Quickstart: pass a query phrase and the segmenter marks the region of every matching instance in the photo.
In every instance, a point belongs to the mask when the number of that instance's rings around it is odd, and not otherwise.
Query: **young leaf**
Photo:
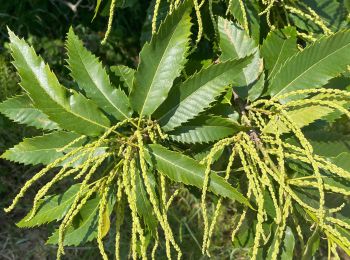
[[[161,106],[155,115],[163,129],[166,131],[170,131],[191,119],[195,117],[209,107],[212,102],[226,89],[228,85],[236,82],[236,76],[238,72],[248,64],[251,59],[248,57],[243,59],[233,60],[218,64],[214,64],[194,75],[181,84],[175,86],[171,91],[168,98]]]
[[[68,62],[72,77],[77,83],[80,89],[84,90],[87,96],[93,100],[100,108],[117,119],[119,120],[123,120],[131,116],[131,112],[129,105],[128,98],[122,90],[112,87],[111,83],[106,71],[102,66],[98,59],[86,49],[84,48],[83,44],[75,34],[71,27],[67,36],[67,40],[66,44],[68,53]]]
[[[281,260],[286,260],[293,259],[294,254],[295,242],[295,238],[293,233],[290,227],[287,226],[285,231],[284,234],[284,239],[282,243]]]
[[[175,78],[178,77],[185,64],[189,42],[191,24],[190,19],[190,13],[191,9],[189,5],[190,1],[186,1],[170,14],[161,25],[157,33],[152,38],[151,42],[145,44],[140,54],[140,62],[137,70],[135,74],[134,84],[130,96],[130,101],[133,108],[138,112],[140,116],[147,115],[151,115],[166,98]]]
[[[290,26],[285,28],[281,30],[275,30],[270,32],[267,37],[264,41],[261,47],[261,54],[264,60],[264,65],[268,73],[268,79],[273,78],[275,74],[279,71],[280,68],[287,59],[293,55],[298,52],[297,45],[297,33],[295,28]]]
[[[51,70],[35,52],[24,40],[17,37],[13,32],[9,30],[11,52],[14,59],[14,64],[21,78],[21,87],[26,90],[33,101],[35,106],[43,112],[48,115],[51,120],[57,123],[61,128],[92,136],[96,136],[109,127],[109,120],[100,112],[95,104],[80,94],[70,90],[73,94],[68,97],[68,91],[59,83],[57,78]]]
[[[71,132],[58,131],[53,133],[48,134],[31,138],[25,138],[22,142],[11,148],[1,155],[1,158],[16,162],[21,163],[28,165],[30,164],[34,165],[38,164],[42,164],[46,165],[52,162],[56,159],[64,155],[63,150],[62,152],[56,151],[61,148],[62,148],[71,142],[75,139],[79,137],[79,135]],[[75,144],[76,145],[82,144],[83,140],[79,143]]]
[[[129,92],[130,93],[132,89],[133,80],[134,78],[135,70],[126,66],[122,65],[119,65],[115,66],[111,66],[110,68],[112,72],[116,75],[120,77],[120,78],[125,84]]]
[[[47,115],[42,112],[34,107],[30,98],[26,95],[19,95],[21,96],[16,96],[8,99],[0,104],[0,112],[15,122],[22,124],[27,124],[25,125],[36,127],[37,129],[50,130],[59,129],[59,126],[48,118]]]
[[[338,32],[331,36],[322,38],[303,50],[303,51],[296,54],[286,61],[279,71],[271,81],[267,93],[271,96],[277,96],[292,91],[303,89],[317,88],[326,84],[329,80],[345,70],[350,63],[350,30],[347,30]]]
[[[219,140],[226,137],[230,136],[244,128],[231,120],[217,116],[200,116],[181,126],[169,133],[169,136],[172,140],[183,143],[208,143]]]
[[[32,227],[37,226],[48,223],[53,221],[62,219],[67,212],[74,200],[76,195],[80,188],[80,184],[77,184],[70,187],[67,191],[62,194],[47,197],[41,200],[39,207],[37,212],[31,220],[26,221],[30,215],[31,216],[32,210],[19,222],[16,225],[21,228],[26,227]]]
[[[146,160],[158,170],[158,171],[174,181],[185,183],[183,184],[194,186],[201,189],[203,186],[205,166],[200,164],[191,158],[182,154],[169,150],[162,146],[157,144],[150,144],[146,151]],[[220,196],[235,200],[247,206],[251,207],[248,199],[221,177],[213,172],[210,175],[210,181],[208,189],[214,193]]]
[[[240,28],[234,23],[227,20],[223,18],[219,17],[218,22],[218,27],[220,38],[219,46],[222,52],[219,60],[225,61],[231,59],[243,58],[249,55],[253,55],[253,59],[250,64],[246,67],[241,69],[237,76],[237,82],[234,84],[238,87],[235,89],[240,97],[245,98],[249,96],[254,96],[254,98],[249,98],[249,100],[255,99],[262,92],[263,86],[259,87],[255,86],[254,92],[257,92],[258,89],[260,93],[248,94],[248,90],[254,86],[257,82],[260,75],[262,71],[263,65],[262,59],[260,59],[259,49],[256,43],[244,30]],[[258,82],[264,84],[263,78]]]

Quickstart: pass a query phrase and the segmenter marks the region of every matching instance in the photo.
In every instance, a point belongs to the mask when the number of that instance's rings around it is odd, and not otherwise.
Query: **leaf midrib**
[[[170,45],[171,44],[167,44],[166,49],[164,51],[160,61],[157,66],[156,69],[156,71],[153,76],[152,79],[149,90],[148,91],[146,95],[145,99],[143,103],[141,112],[140,113],[140,118],[142,118],[143,113],[144,109],[149,97],[156,75],[158,75],[158,71],[162,62],[164,58],[164,53],[166,53]],[[179,27],[177,23],[176,27],[171,34],[170,40],[168,42],[170,43],[173,39],[175,33]],[[180,17],[183,18],[185,14]],[[148,45],[150,47],[152,42]]]
[[[350,45],[350,42],[342,47],[337,49],[333,52],[329,54],[312,65],[302,73],[293,80],[287,85],[283,88],[277,93],[273,96],[277,96],[286,89],[292,84],[306,73],[312,69],[321,62],[328,58],[330,56],[340,51],[344,48],[345,48]]]
[[[76,117],[88,122],[105,129],[108,129],[108,127],[102,125],[96,122],[90,120],[81,116],[81,115],[75,113],[71,110],[67,110],[67,108],[52,98],[51,95],[46,92],[45,88],[42,87],[42,83],[33,69],[27,58],[28,55],[33,56],[37,59],[38,55],[36,55],[35,51],[25,43],[24,46],[25,46],[25,50],[30,54],[24,55],[26,54],[22,52],[23,48],[20,46],[23,44],[21,39],[19,39],[16,35],[16,39],[17,38],[15,42],[12,42],[16,47],[19,52],[24,59],[26,65],[30,70],[34,76],[40,87],[44,92],[50,99],[51,100],[69,114],[73,114]],[[35,68],[39,68],[42,70],[46,70],[50,71],[53,75],[55,77],[54,73],[51,71],[47,64],[44,63],[45,66],[41,69],[39,64],[39,66],[32,64]],[[64,89],[65,89],[58,81],[58,79],[56,79],[59,85]],[[40,58],[40,63],[44,61]]]
[[[194,91],[190,93],[186,96],[178,103],[174,106],[170,107],[172,108],[160,118],[159,117],[159,121],[160,121],[170,113],[171,113],[179,108],[181,104],[185,102],[188,99],[199,91],[203,90],[201,89],[203,88],[209,84],[213,81],[217,79],[217,78],[222,76],[222,74],[227,73],[228,70],[226,70],[222,73],[221,73],[215,77],[210,79],[207,81]],[[187,82],[191,80],[192,80],[199,75],[199,73],[195,75],[195,77],[190,78]],[[185,82],[178,87],[180,88],[185,85],[186,82]],[[225,86],[224,86],[225,88],[227,87]]]
[[[153,154],[161,159],[166,162],[167,162],[172,165],[176,167],[177,168],[179,168],[184,171],[187,172],[191,173],[194,176],[203,177],[202,180],[203,178],[204,180],[204,176],[199,175],[201,174],[195,174],[195,172],[191,171],[187,168],[181,167],[180,165],[176,164],[175,164],[171,161],[170,161],[163,157],[159,154],[157,154],[153,152],[151,153]]]
[[[283,50],[285,45],[287,41],[288,40],[284,41],[279,53],[276,61],[272,69],[269,74],[269,79],[270,77],[275,70],[279,61],[280,57],[281,59],[282,50]]]
[[[50,98],[50,99],[65,111],[69,114],[72,114],[77,117],[82,119],[82,120],[86,121],[103,128],[106,129],[108,129],[108,127],[107,127],[89,119],[81,116],[81,115],[74,113],[73,110],[67,110],[67,108],[52,98],[50,94],[48,94],[42,86],[41,82],[34,71],[32,69],[29,65],[27,61],[27,59],[25,59],[27,65],[35,76],[36,79],[39,84],[44,91]],[[46,63],[45,66],[43,69],[46,69],[48,65]],[[58,84],[63,88],[64,88],[60,83]]]
[[[76,51],[80,60],[83,65],[83,66],[89,77],[99,91],[103,96],[114,108],[118,110],[118,112],[122,114],[127,120],[129,117],[123,113],[120,109],[113,104],[110,98],[108,98],[103,91],[99,88],[97,83],[96,82],[90,74],[89,70],[87,69],[86,65],[83,61],[82,57],[78,49],[77,49],[75,44],[73,44],[73,47]],[[94,60],[97,62],[99,62],[96,59]],[[95,58],[94,56],[93,60]]]

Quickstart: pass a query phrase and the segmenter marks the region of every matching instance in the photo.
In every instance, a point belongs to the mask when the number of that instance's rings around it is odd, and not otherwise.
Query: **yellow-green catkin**
[[[332,252],[333,256],[333,258],[330,257],[327,259],[340,260],[340,258],[337,251],[337,244],[334,242],[330,240],[328,240],[330,245],[330,251]]]
[[[157,29],[157,21],[161,0],[156,0],[153,14],[152,21],[152,34],[155,34]]]
[[[320,88],[316,89],[314,88],[312,89],[305,89],[293,91],[280,95],[276,96],[271,99],[272,102],[278,102],[276,101],[281,100],[294,96],[301,95],[320,94],[328,94],[330,98],[331,97],[333,96],[340,97],[350,97],[350,93],[347,91],[336,89],[324,88]]]
[[[196,44],[198,44],[202,37],[203,29],[202,19],[200,9],[200,3],[199,5],[198,0],[193,0],[194,6],[195,11],[198,25],[198,32],[196,40]],[[203,1],[204,3],[204,0]]]
[[[240,157],[244,171],[246,172],[247,176],[248,179],[251,184],[253,194],[254,194],[258,207],[257,220],[256,229],[251,259],[256,259],[257,254],[260,243],[260,239],[262,238],[263,230],[262,223],[263,225],[264,219],[264,201],[262,193],[259,186],[258,187],[255,179],[254,181],[254,175],[257,173],[252,172],[252,168],[248,165],[247,161],[240,144],[237,145],[237,151]],[[249,154],[250,154],[250,151],[245,151]]]
[[[179,195],[181,189],[180,188],[176,190],[175,191],[172,195],[171,195],[166,204],[166,209],[168,210],[170,207],[176,196],[178,196],[178,193]]]
[[[282,121],[294,134],[295,136],[298,140],[300,144],[305,150],[306,154],[305,154],[307,158],[308,158],[312,167],[314,171],[314,176],[315,176],[317,180],[320,199],[319,200],[319,210],[318,215],[320,222],[320,226],[322,227],[324,220],[324,213],[325,215],[324,208],[325,200],[324,185],[320,171],[316,161],[315,160],[313,154],[313,149],[311,145],[305,137],[300,128],[296,126],[295,122],[289,117],[286,111],[282,108],[280,111]],[[278,108],[280,109],[280,105]]]
[[[274,29],[274,27],[271,22],[271,10],[274,5],[274,2],[275,4],[276,0],[270,0],[268,3],[267,7],[261,12],[258,14],[261,15],[266,14],[266,19],[268,26],[272,29]]]
[[[350,224],[341,220],[342,219],[338,219],[333,217],[327,217],[326,220],[334,224],[336,224],[348,230],[350,230]]]
[[[326,35],[330,35],[333,34],[333,33],[324,22],[321,18],[312,8],[301,1],[298,3],[301,4],[304,8],[308,10],[308,11],[314,18],[314,22],[323,30]]]
[[[67,226],[69,226],[73,219],[79,212],[81,208],[85,205],[87,201],[92,195],[94,193],[100,188],[100,182],[97,182],[93,187],[89,189],[89,190],[86,194],[81,200],[80,202],[78,201],[74,203],[73,204],[70,208],[68,212],[59,227],[58,237],[59,235],[58,242],[57,259],[60,259],[61,255],[64,255],[64,232]]]
[[[277,120],[270,121],[274,123],[275,137],[276,142],[277,146],[277,160],[279,171],[279,179],[280,177],[279,186],[279,204],[283,206],[284,198],[283,200],[284,196],[286,177],[285,165],[285,159],[283,147],[283,142],[280,135],[281,135],[278,125]],[[276,212],[280,209],[276,208]],[[280,214],[277,215],[281,216]],[[278,117],[275,118],[278,119]]]
[[[27,181],[20,191],[16,196],[12,202],[10,206],[4,209],[5,212],[9,212],[12,211],[18,202],[24,195],[26,192],[32,185],[34,183],[45,175],[52,169],[56,167],[61,163],[70,157],[80,152],[83,149],[80,147],[76,149],[75,149],[63,156],[57,159],[53,162],[49,164],[43,169],[36,174],[29,180]]]
[[[107,30],[103,39],[101,43],[102,44],[106,44],[108,38],[112,29],[112,25],[114,17],[114,13],[116,5],[116,0],[111,0],[111,3],[109,13],[109,18],[108,23]]]
[[[87,137],[84,135],[81,136],[75,139],[63,147],[55,150],[58,152],[63,152],[67,149],[68,149],[79,142],[85,139]]]
[[[107,210],[108,194],[110,189],[111,183],[114,179],[117,173],[118,168],[111,171],[105,184],[104,185],[102,195],[99,206],[99,211],[98,228],[98,232],[97,239],[99,250],[103,259],[105,260],[108,259],[107,255],[105,251],[102,239],[103,239],[104,217],[105,211]]]
[[[206,195],[208,187],[210,174],[211,170],[211,165],[213,160],[216,153],[222,149],[224,149],[225,146],[230,144],[236,137],[232,138],[228,138],[221,140],[215,144],[208,154],[201,162],[201,163],[206,162],[206,169],[204,175],[203,185],[201,199],[201,206],[203,218],[204,227],[203,238],[202,252],[204,255],[205,251],[206,253],[209,230],[209,223],[207,214],[206,201]]]
[[[282,239],[285,229],[288,216],[289,216],[291,204],[291,197],[288,196],[285,201],[285,203],[282,212],[283,212],[282,219],[282,220],[277,230],[277,235],[272,253],[271,258],[273,260],[277,259],[281,243]]]
[[[61,179],[61,178],[66,177],[76,172],[77,171],[79,171],[79,168],[74,168],[68,171],[66,171],[68,167],[68,165],[67,165],[61,169],[50,182],[43,186],[37,193],[34,199],[33,203],[32,212],[28,219],[25,221],[28,221],[32,219],[36,213],[36,212],[38,208],[40,199],[42,199],[47,193],[50,188],[57,182]]]
[[[168,222],[167,216],[166,203],[167,199],[166,188],[166,184],[165,177],[162,175],[160,175],[160,179],[161,193],[162,211],[164,221]],[[170,241],[166,236],[165,238],[166,250],[166,254],[169,258],[171,256],[171,252]]]
[[[79,211],[81,207],[85,204],[87,199],[87,195],[80,201],[81,197],[82,196],[84,192],[88,182],[90,179],[92,175],[103,162],[108,155],[106,155],[99,159],[90,169],[88,173],[83,181],[79,190],[73,202],[71,207],[65,216],[65,217],[62,222],[59,229],[59,242],[63,245],[63,243],[64,229],[70,224],[74,217]],[[96,184],[95,184],[96,189],[90,189],[87,194],[91,195],[92,195],[91,191],[94,191],[98,188]],[[61,251],[62,255],[64,253],[63,248],[63,246],[60,247],[60,245],[58,251]]]
[[[123,169],[123,173],[125,189],[128,190],[127,193],[128,200],[129,206],[131,210],[132,221],[132,225],[131,246],[132,258],[136,260],[137,258],[137,242],[138,224],[138,220],[136,204],[136,165],[135,160],[134,158],[130,158],[131,156],[131,147],[128,147],[127,152],[126,159],[128,159],[124,161]]]
[[[153,260],[157,259],[155,257],[157,249],[159,245],[159,238],[157,230],[156,232],[156,236],[154,245],[152,249],[151,255],[151,259]]]
[[[145,157],[144,146],[141,132],[138,129],[135,133],[137,140],[139,151],[139,157],[141,169],[141,174],[144,181],[145,187],[150,199],[151,204],[154,212],[164,232],[165,237],[167,237],[171,243],[178,254],[178,257],[181,257],[181,251],[179,247],[175,241],[172,231],[168,222],[164,220],[163,216],[157,205],[157,202],[151,186],[150,181],[147,175],[147,166],[145,161]]]
[[[339,240],[342,241],[342,245],[343,244],[348,248],[350,248],[350,243],[349,239],[341,234],[338,230],[333,227],[329,225],[324,225],[323,229],[326,234],[328,233],[335,237]]]
[[[251,33],[249,31],[249,26],[248,22],[247,15],[245,7],[243,0],[239,0],[240,8],[242,13],[243,19],[243,27],[247,34]]]
[[[288,108],[296,106],[312,105],[316,105],[327,106],[329,107],[337,110],[344,114],[350,119],[350,112],[346,109],[340,105],[337,104],[333,101],[321,100],[315,99],[303,99],[305,100],[292,101],[282,106],[284,108]]]
[[[219,215],[222,203],[222,199],[224,199],[221,197],[218,202],[213,216],[212,221],[210,225],[209,230],[206,247],[207,247],[207,253],[208,257],[209,255],[208,249],[210,248],[211,238],[213,234],[216,222]],[[227,180],[228,180],[234,160],[236,154],[235,153],[235,149],[233,148],[229,158],[224,179]]]
[[[296,14],[307,19],[311,21],[320,27],[327,35],[332,34],[332,33],[323,22],[316,13],[316,17],[312,15],[308,14],[301,10],[289,5],[284,5],[286,9],[287,10],[292,13]],[[311,8],[308,9],[312,10]]]
[[[119,176],[117,183],[116,203],[116,226],[115,245],[115,256],[117,260],[120,260],[120,230],[123,220],[124,215],[122,202],[123,198],[123,193],[122,176]]]

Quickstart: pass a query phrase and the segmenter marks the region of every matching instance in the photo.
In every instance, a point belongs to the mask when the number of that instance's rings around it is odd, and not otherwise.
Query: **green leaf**
[[[348,27],[349,23],[346,17],[348,13],[341,2],[346,2],[348,1],[326,0],[304,0],[302,5],[295,1],[296,8],[300,9],[307,13],[311,13],[303,6],[305,5],[309,6],[320,18],[325,25],[331,30],[335,32]],[[323,35],[324,33],[319,26],[315,24],[312,20],[290,12],[288,14],[291,19],[295,25],[305,31],[312,32]]]
[[[289,26],[281,30],[276,30],[269,32],[267,37],[263,43],[261,47],[261,54],[264,60],[264,66],[268,73],[268,79],[273,78],[274,76],[279,70],[289,57],[293,56],[294,54],[298,52],[297,45],[297,33],[294,27]]]
[[[133,82],[135,71],[135,70],[126,66],[122,65],[116,65],[118,66],[114,66],[110,67],[111,71],[116,75],[120,77],[120,78],[125,84],[130,93],[132,89]]]
[[[279,247],[279,253],[280,257],[278,259],[284,260],[288,260],[293,259],[293,255],[295,244],[295,239],[292,231],[290,227],[288,226],[287,226],[284,232],[284,238]],[[266,259],[271,259],[274,248],[278,238],[278,232],[279,232],[278,228],[277,228],[273,237],[273,239],[271,245],[268,250],[267,253]]]
[[[349,172],[350,172],[350,153],[344,152],[338,155],[338,156],[334,158],[330,158],[330,159],[332,162],[333,163],[339,167],[340,167]]]
[[[345,135],[338,133],[322,131],[314,131],[312,132],[306,132],[305,135],[310,143],[312,144],[315,154],[327,157],[335,157],[345,152],[350,153],[350,135]]]
[[[50,69],[28,44],[23,39],[19,39],[13,32],[9,30],[11,53],[14,59],[14,64],[21,78],[21,85],[23,89],[27,91],[30,97],[33,101],[35,107],[47,114],[50,119],[58,124],[61,128],[92,136],[96,136],[109,127],[109,121],[98,109],[94,103],[75,91],[69,90],[72,94],[68,96],[68,90],[63,87]]]
[[[31,216],[32,210],[20,221],[16,225],[21,228],[26,227],[32,227],[37,226],[51,222],[55,220],[59,220],[63,218],[67,212],[74,200],[76,195],[80,188],[80,183],[72,186],[65,192],[63,194],[48,196],[41,200],[40,201],[39,207],[37,212],[31,220],[25,221]]]
[[[226,89],[228,85],[236,82],[236,75],[241,69],[245,67],[250,60],[250,57],[241,59],[229,61],[218,64],[214,64],[205,69],[195,74],[184,82],[174,87],[171,91],[168,99],[164,102],[155,115],[163,129],[166,131],[170,131],[191,119],[195,117],[209,107],[212,102]]]
[[[231,120],[217,116],[200,116],[183,125],[179,127],[175,130],[169,133],[169,136],[172,140],[183,143],[208,143],[219,140],[226,137],[230,136],[244,128]]]
[[[74,217],[72,225],[69,226],[65,233],[64,240],[64,246],[76,246],[91,241],[97,237],[97,230],[99,215],[99,209],[100,197],[97,196],[96,198],[88,200],[79,211],[79,214]],[[108,231],[110,226],[110,214],[112,213],[115,202],[115,198],[112,192],[110,192],[106,209],[106,213],[103,214],[103,220],[105,226],[103,232],[105,235]],[[49,244],[58,244],[58,229],[56,229],[52,235],[46,243]]]
[[[262,59],[260,59],[259,49],[255,41],[242,29],[234,23],[227,20],[223,18],[219,17],[218,22],[218,27],[220,38],[219,45],[222,52],[219,60],[225,61],[231,59],[243,58],[249,55],[253,55],[253,59],[250,64],[246,67],[241,69],[237,76],[234,89],[240,97],[244,98],[244,99],[248,97],[248,92],[256,83],[264,84],[264,81],[257,82],[260,75],[263,69],[263,64]],[[260,93],[256,93],[249,95],[250,96],[259,96],[263,89],[263,85],[259,87],[261,88],[255,87],[255,92],[260,88]]]
[[[175,78],[179,76],[181,71],[184,67],[189,46],[190,28],[191,28],[190,15],[191,9],[189,5],[190,1],[186,1],[185,3],[180,5],[177,9],[170,14],[161,25],[158,32],[152,38],[151,42],[145,44],[140,54],[140,62],[137,70],[135,74],[134,84],[130,96],[130,101],[133,108],[138,112],[140,116],[147,115],[151,115],[166,98]]]
[[[290,227],[287,226],[285,231],[284,234],[284,239],[282,245],[281,260],[288,260],[293,259],[294,254],[295,242],[295,238],[292,231]]]
[[[86,49],[84,48],[83,44],[75,34],[71,27],[67,36],[67,40],[66,44],[68,53],[68,62],[72,77],[78,84],[79,88],[85,91],[86,95],[90,98],[103,110],[117,119],[122,120],[129,118],[132,112],[129,107],[128,98],[122,90],[112,87],[111,83],[106,71],[102,66],[98,59]]]
[[[334,109],[323,105],[305,105],[307,106],[297,107],[292,110],[287,111],[287,113],[293,122],[300,128],[307,126],[311,124],[320,119],[325,119],[329,115],[335,111]],[[281,133],[286,133],[290,131],[283,122],[279,121],[277,124]],[[263,132],[271,132],[275,131],[272,123],[269,122]],[[345,102],[341,101],[332,101],[341,106],[345,104]],[[317,99],[317,95],[313,98]]]
[[[320,242],[320,238],[318,228],[316,228],[313,233],[311,237],[308,240],[304,249],[303,255],[302,256],[302,260],[307,260],[312,259],[313,256],[319,248]]]
[[[317,88],[326,84],[329,80],[345,70],[350,63],[350,30],[338,32],[331,36],[322,38],[303,50],[303,51],[296,54],[286,61],[279,71],[272,80],[267,92],[271,96],[278,96],[288,92],[303,89]]]
[[[22,142],[11,148],[1,155],[1,158],[9,160],[15,162],[22,163],[27,165],[30,164],[34,165],[38,164],[42,164],[46,165],[52,162],[56,159],[64,155],[63,151],[59,152],[58,149],[62,148],[71,142],[75,139],[79,137],[79,135],[71,132],[66,132],[60,131],[40,136],[29,138],[25,138]],[[75,146],[82,144],[83,140],[75,144]]]
[[[0,104],[0,112],[15,122],[22,124],[27,124],[25,125],[36,127],[37,129],[50,130],[59,129],[59,126],[48,118],[47,115],[42,112],[34,107],[30,98],[26,95],[19,95],[21,96],[16,96],[8,99]]]
[[[79,214],[76,218],[77,223],[74,225],[69,227],[65,233],[64,240],[64,246],[70,246],[74,245],[74,246],[91,241],[97,236],[97,230],[99,210],[99,204],[100,198],[95,198],[86,202],[79,212]],[[58,244],[58,231],[57,229],[48,240],[46,243],[49,244]]]
[[[200,189],[203,187],[204,175],[206,167],[189,157],[179,153],[171,151],[160,145],[156,144],[150,144],[146,151],[146,160],[152,165],[161,173],[165,175],[172,180],[177,182],[181,182],[187,185],[195,186]],[[210,175],[210,181],[208,189],[214,193],[220,196],[235,200],[247,206],[251,207],[248,199],[221,177],[213,172]]]
[[[218,21],[218,27],[220,39],[220,48],[222,52],[220,59],[224,61],[232,59],[242,58],[248,56],[257,52],[257,45],[253,39],[249,37],[249,35],[242,29],[234,23],[219,16]]]
[[[250,33],[250,35],[254,38],[256,42],[259,42],[260,36],[260,16],[257,14],[260,12],[259,8],[259,4],[252,1],[242,1],[244,6],[245,11],[247,16],[248,26]],[[232,15],[236,18],[240,25],[244,24],[243,12],[240,6],[240,0],[231,0],[231,6],[230,11]]]

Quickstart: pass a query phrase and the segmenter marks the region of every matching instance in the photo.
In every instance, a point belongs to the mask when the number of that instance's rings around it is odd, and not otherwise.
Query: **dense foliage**
[[[65,45],[70,81],[66,76],[61,63],[56,63],[55,73],[27,42],[9,29],[9,49],[24,92],[0,103],[0,112],[13,121],[33,127],[44,134],[25,139],[2,154],[2,158],[13,162],[42,167],[23,186],[5,212],[11,212],[33,185],[42,184],[36,193],[29,213],[17,223],[18,228],[33,227],[52,222],[60,223],[46,243],[58,245],[57,259],[64,254],[64,246],[75,246],[96,240],[102,258],[150,258],[195,257],[182,240],[182,230],[175,230],[174,219],[190,211],[181,209],[180,202],[196,200],[200,212],[201,254],[229,258],[217,249],[215,243],[222,243],[239,252],[240,256],[255,259],[308,259],[326,249],[329,258],[350,255],[349,197],[350,193],[349,107],[350,103],[350,37],[348,7],[346,2],[333,0],[287,1],[245,1],[241,0],[219,1],[157,1],[150,3],[139,35],[142,46],[137,59],[122,58],[123,63],[105,67],[100,60],[85,47],[72,27],[66,35]],[[107,32],[102,42],[108,44],[115,12],[141,5],[137,1],[121,2],[112,0],[107,3],[98,0],[95,10],[95,18],[102,13],[110,12]],[[62,193],[52,193],[54,186],[71,179]],[[105,249],[105,241],[113,237],[114,250]]]

